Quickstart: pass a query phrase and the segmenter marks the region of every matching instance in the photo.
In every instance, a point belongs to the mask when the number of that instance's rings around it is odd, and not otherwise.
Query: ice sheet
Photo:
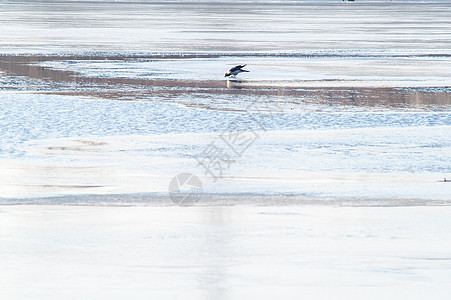
[[[230,168],[219,182],[205,185],[206,192],[247,192],[256,193],[287,192],[304,193],[313,197],[395,197],[445,199],[449,190],[447,183],[439,181],[449,177],[450,77],[450,2],[303,2],[224,2],[82,1],[0,1],[0,40],[2,44],[0,60],[0,146],[2,197],[13,197],[165,191],[170,178],[181,172],[196,172],[205,181],[210,180],[196,161],[209,144],[214,141],[238,119],[250,126],[248,132],[259,137],[241,157],[232,156]],[[227,68],[237,63],[247,63],[251,72],[239,75],[240,80],[224,80],[223,75]],[[264,124],[255,128],[254,116],[269,115]],[[277,113],[261,113],[269,104]]]
[[[128,207],[11,206],[0,208],[0,286],[4,299],[80,299],[85,298],[108,299],[122,299],[127,296],[136,299],[239,299],[255,297],[261,299],[297,299],[301,296],[311,299],[347,299],[354,298],[377,299],[446,299],[451,291],[448,282],[451,275],[451,245],[448,238],[450,226],[450,207],[359,208],[306,206],[300,207],[273,206],[269,207]]]
[[[448,1],[357,1],[353,3],[338,1],[287,1],[266,2],[240,1],[181,1],[167,2],[141,1],[83,1],[81,6],[78,1],[0,1],[0,35],[1,53],[61,53],[114,51],[119,52],[236,52],[274,51],[281,52],[307,50],[381,50],[392,49],[446,51],[450,50],[449,36],[451,29],[449,18],[451,7]]]
[[[15,299],[247,299],[449,299],[450,269],[451,142],[450,1],[92,1],[0,1],[0,239],[0,298]],[[193,207],[178,207],[168,196],[169,181],[182,171],[197,174],[203,182],[203,197]],[[228,167],[216,182],[198,163],[211,152],[213,142],[229,154]],[[250,71],[233,80],[223,80],[225,70],[237,63],[247,63]],[[250,144],[233,144],[231,129],[239,124]]]
[[[173,103],[87,99],[78,99],[67,96],[34,95],[25,93],[2,93],[2,108],[5,113],[0,121],[2,134],[0,183],[2,187],[2,197],[32,197],[57,195],[165,192],[172,177],[183,172],[193,172],[203,180],[205,192],[212,193],[248,192],[253,193],[296,193],[319,198],[410,198],[447,200],[449,196],[449,183],[439,182],[450,177],[451,168],[448,157],[451,150],[451,114],[447,111],[374,111],[370,108],[331,110],[327,105],[315,104],[316,110],[293,112],[261,112],[261,102],[244,112],[197,109],[181,106]],[[216,181],[198,164],[211,142],[225,150],[230,161],[221,172],[221,179]],[[238,123],[244,121],[248,131],[255,139],[244,151],[237,153],[220,138]]]

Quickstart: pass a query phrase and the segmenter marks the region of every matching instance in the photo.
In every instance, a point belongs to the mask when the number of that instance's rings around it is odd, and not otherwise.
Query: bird
[[[232,76],[235,77],[239,74],[243,72],[250,72],[247,70],[241,69],[243,68],[247,65],[245,64],[243,65],[238,65],[234,67],[231,68],[226,72],[224,77]]]

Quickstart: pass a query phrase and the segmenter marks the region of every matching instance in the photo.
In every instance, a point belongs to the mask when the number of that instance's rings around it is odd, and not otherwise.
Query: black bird
[[[238,65],[232,68],[231,68],[225,73],[225,77],[231,76],[236,77],[239,73],[246,72],[250,72],[247,70],[241,69],[243,68],[247,65],[245,64],[243,65]]]

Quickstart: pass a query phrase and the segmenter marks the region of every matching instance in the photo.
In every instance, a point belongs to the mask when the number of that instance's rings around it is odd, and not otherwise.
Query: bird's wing
[[[233,72],[239,70],[240,70],[246,66],[246,64],[242,65],[238,65],[230,69],[229,68],[229,72]]]
[[[241,67],[240,66],[236,66],[231,68],[227,71],[230,72],[234,72],[241,69]]]

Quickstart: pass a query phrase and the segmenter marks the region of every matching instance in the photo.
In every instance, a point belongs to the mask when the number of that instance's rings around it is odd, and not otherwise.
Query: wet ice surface
[[[451,57],[444,57],[440,54],[424,52],[375,53],[371,51],[362,51],[357,54],[352,51],[342,51],[338,53],[319,53],[309,52],[286,54],[281,55],[271,54],[256,56],[221,56],[214,58],[131,59],[125,60],[76,60],[43,62],[39,65],[46,68],[76,72],[84,76],[97,77],[185,80],[221,80],[224,76],[225,70],[238,64],[249,64],[245,69],[251,72],[240,74],[239,79],[251,86],[261,86],[265,85],[280,86],[309,87],[422,87],[446,86],[451,76]]]
[[[113,194],[155,192],[165,192],[172,177],[181,172],[192,172],[201,178],[206,193],[296,193],[312,198],[333,200],[347,198],[384,199],[399,198],[449,200],[449,183],[439,182],[451,176],[449,163],[451,118],[448,92],[398,92],[406,98],[399,103],[379,101],[366,107],[360,91],[350,92],[358,105],[350,104],[345,96],[324,97],[321,93],[311,92],[299,98],[291,96],[246,95],[246,91],[237,94],[193,93],[187,89],[169,97],[158,92],[140,95],[134,101],[121,101],[89,96],[70,96],[11,91],[1,92],[1,141],[0,156],[2,161],[1,180],[3,198],[88,194]],[[215,180],[197,163],[206,157],[211,143],[225,151],[218,159],[227,159],[218,170],[213,170],[214,176],[219,176],[221,180]],[[235,149],[219,137],[226,136],[238,124],[251,140],[245,148],[237,144]],[[128,98],[136,89],[124,88]],[[434,102],[427,103],[432,93]],[[116,91],[116,97],[125,97]],[[395,99],[398,91],[392,90]]]
[[[339,110],[317,105],[303,112],[263,112],[255,102],[241,104],[250,106],[247,111],[228,111],[192,108],[174,103],[147,101],[123,101],[77,98],[66,96],[32,94],[20,92],[2,92],[0,106],[3,113],[0,122],[2,141],[0,156],[2,160],[2,197],[21,197],[81,194],[165,192],[172,177],[181,172],[192,172],[202,178],[205,193],[218,193],[248,192],[253,193],[298,193],[311,197],[337,199],[344,198],[376,198],[449,199],[448,183],[438,182],[449,176],[450,170],[449,154],[451,150],[451,115],[449,111],[376,111],[348,108]],[[211,142],[225,152],[219,159],[226,157],[231,161],[222,162],[222,169],[214,169],[210,175],[197,161],[209,156],[205,154]],[[244,126],[248,142],[235,144],[224,138],[237,125]]]
[[[0,40],[4,46],[0,51],[1,143],[0,147],[2,198],[60,195],[165,192],[170,179],[178,173],[190,171],[202,178],[206,193],[298,193],[314,198],[340,199],[344,197],[447,199],[448,183],[438,181],[450,177],[450,82],[451,74],[449,2],[401,3],[397,2],[335,3],[326,2],[252,3],[205,2],[199,3],[114,2],[108,1],[70,2],[0,1]],[[198,163],[212,142],[228,151],[226,168],[219,173],[221,180],[214,181]],[[220,137],[238,123],[253,142],[244,152],[229,148]],[[245,62],[250,72],[226,82],[223,76],[228,67]]]
[[[78,1],[0,1],[0,216],[0,296],[9,299],[123,299],[176,298],[197,299],[300,299],[448,299],[450,267],[449,214],[451,180],[450,2],[302,2],[228,2]],[[177,207],[168,197],[169,180],[181,172],[192,172],[202,179],[204,195],[194,207]],[[198,163],[211,155],[212,143],[221,149],[222,169],[216,182]],[[230,66],[247,62],[250,72],[228,81],[222,77]],[[233,143],[234,128],[245,134],[241,143]]]
[[[450,292],[451,246],[449,241],[450,207],[422,207],[372,208],[352,207],[257,207],[130,207],[4,206],[0,210],[0,285],[3,297],[9,299],[82,299],[86,298],[107,299],[122,299],[127,296],[136,299],[229,299],[246,299],[255,297],[259,299],[297,299],[301,296],[310,299],[447,299]]]
[[[0,41],[3,46],[0,53],[64,53],[113,51],[118,52],[216,52],[261,52],[265,51],[296,52],[303,50],[325,51],[350,50],[422,50],[441,51],[450,49],[449,36],[451,28],[449,17],[451,8],[448,2],[413,2],[406,3],[379,1],[350,3],[341,1],[279,2],[212,2],[193,3],[186,1],[167,3],[148,1],[130,3],[114,1],[83,1],[82,5],[74,1],[1,1]]]

